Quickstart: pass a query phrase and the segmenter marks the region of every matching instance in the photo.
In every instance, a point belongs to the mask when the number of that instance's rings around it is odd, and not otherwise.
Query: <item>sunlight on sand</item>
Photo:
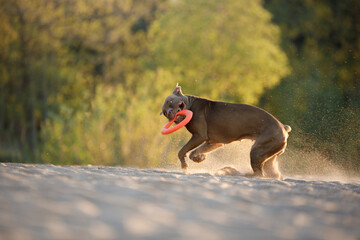
[[[360,184],[352,184],[335,181],[319,181],[288,178],[283,181],[259,178],[249,178],[238,176],[216,176],[200,170],[188,175],[183,174],[180,169],[142,169],[127,167],[85,166],[64,166],[2,163],[0,167],[0,238],[17,240],[58,239],[204,239],[208,240],[237,239],[356,239],[360,232],[358,227],[360,223]],[[216,170],[224,166],[212,165],[208,169]]]

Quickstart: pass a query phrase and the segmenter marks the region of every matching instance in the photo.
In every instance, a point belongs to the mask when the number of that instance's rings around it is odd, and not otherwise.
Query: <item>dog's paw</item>
[[[185,162],[181,162],[181,167],[184,174],[187,174],[188,164]]]
[[[255,173],[248,173],[244,175],[245,177],[252,178],[260,178],[264,177],[262,173],[261,172],[257,172]]]
[[[206,155],[204,154],[195,154],[192,152],[189,157],[192,161],[199,163],[205,160],[206,160]]]

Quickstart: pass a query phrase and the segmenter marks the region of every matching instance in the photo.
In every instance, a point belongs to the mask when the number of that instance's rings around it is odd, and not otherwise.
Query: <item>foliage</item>
[[[288,71],[286,57],[279,47],[279,31],[278,27],[270,23],[271,15],[261,7],[260,1],[228,0],[224,1],[208,0],[195,1],[185,0],[183,1],[176,1],[168,11],[152,24],[150,31],[150,40],[151,59],[148,64],[153,68],[161,67],[167,69],[184,85],[185,89],[192,89],[192,93],[206,97],[251,103],[256,103],[265,88],[273,87]]]
[[[263,105],[283,121],[291,125],[295,129],[294,138],[300,138],[296,142],[297,148],[304,148],[304,138],[312,140],[312,147],[325,154],[329,159],[348,168],[360,170],[360,131],[358,127],[360,123],[360,80],[359,76],[360,62],[360,47],[359,43],[360,29],[360,5],[358,1],[294,1],[290,2],[279,0],[268,0],[265,5],[274,15],[274,22],[281,27],[283,38],[282,42],[283,48],[288,56],[292,70],[291,74],[283,79],[282,83],[266,93],[261,101]]]
[[[155,5],[161,10],[163,1],[148,1],[144,4],[136,1],[120,1],[110,0],[102,1],[90,0],[67,1],[53,0],[49,1],[39,0],[30,1],[20,0],[9,1],[0,0],[0,8],[1,30],[5,37],[0,39],[0,114],[1,142],[4,147],[1,154],[6,161],[19,160],[29,157],[38,160],[45,146],[50,147],[45,136],[53,140],[61,137],[63,132],[58,129],[67,129],[68,125],[77,126],[69,124],[69,119],[85,118],[84,114],[92,111],[90,102],[97,96],[97,85],[106,84],[109,88],[121,84],[125,86],[129,85],[126,80],[128,75],[139,74],[140,70],[139,56],[143,55],[146,49],[145,38],[145,32],[148,22],[154,17],[156,10]],[[80,149],[84,145],[81,138],[69,140],[63,144],[78,144]],[[52,131],[48,132],[48,126],[54,126],[55,130],[59,131],[56,136],[49,135]],[[22,155],[11,153],[18,148]],[[59,158],[58,162],[67,161]]]
[[[348,167],[359,166],[360,153],[359,110],[360,103],[359,72],[359,20],[360,7],[358,1],[298,1],[266,0],[263,7],[262,1],[208,0],[191,1],[151,0],[146,1],[124,0],[31,0],[0,0],[0,106],[0,161],[25,161],[61,164],[82,164],[131,165],[149,167],[178,164],[176,152],[189,136],[183,129],[169,136],[161,136],[160,130],[167,120],[160,116],[162,102],[178,81],[183,87],[184,93],[199,95],[220,100],[260,104],[293,129],[289,145],[295,148],[308,149],[309,145],[302,139],[310,139],[311,147]]]
[[[104,164],[108,165],[121,164],[122,157],[120,151],[122,144],[120,136],[125,129],[121,126],[121,113],[125,110],[126,98],[124,91],[121,86],[114,88],[106,87],[98,84],[97,89],[98,93],[95,98],[91,100],[91,111],[84,110],[73,113],[71,109],[65,106],[61,107],[59,116],[48,119],[42,130],[43,144],[41,153],[41,157],[45,163],[64,164]]]

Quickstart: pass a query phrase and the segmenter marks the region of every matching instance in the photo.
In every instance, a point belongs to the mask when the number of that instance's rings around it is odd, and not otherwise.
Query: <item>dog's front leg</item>
[[[195,134],[194,133],[191,138],[181,149],[178,154],[179,159],[181,163],[181,166],[184,172],[186,172],[188,166],[185,160],[185,157],[187,153],[188,152],[202,144],[202,143],[206,140],[199,135]]]
[[[203,145],[191,152],[189,158],[195,162],[199,163],[205,160],[206,159],[206,155],[205,154],[214,150],[224,145],[223,143],[215,143],[205,142]]]

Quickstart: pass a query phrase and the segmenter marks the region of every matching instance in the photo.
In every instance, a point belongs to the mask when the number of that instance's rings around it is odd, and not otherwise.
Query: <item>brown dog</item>
[[[182,147],[178,154],[182,168],[185,172],[188,166],[184,158],[188,152],[194,149],[190,154],[189,158],[195,162],[203,162],[206,158],[205,154],[222,146],[225,144],[242,139],[250,139],[255,140],[250,152],[251,166],[254,172],[252,176],[267,177],[282,179],[282,178],[277,166],[277,156],[284,152],[287,144],[288,134],[291,130],[290,126],[282,124],[274,117],[266,111],[256,107],[244,104],[231,103],[214,101],[194,96],[187,95],[183,95],[181,91],[181,87],[177,85],[172,94],[167,97],[162,108],[162,113],[171,121],[177,112],[184,109],[192,110],[193,114],[193,119],[185,126],[192,135],[191,139]],[[174,123],[178,123],[183,120],[183,116],[178,116]]]

